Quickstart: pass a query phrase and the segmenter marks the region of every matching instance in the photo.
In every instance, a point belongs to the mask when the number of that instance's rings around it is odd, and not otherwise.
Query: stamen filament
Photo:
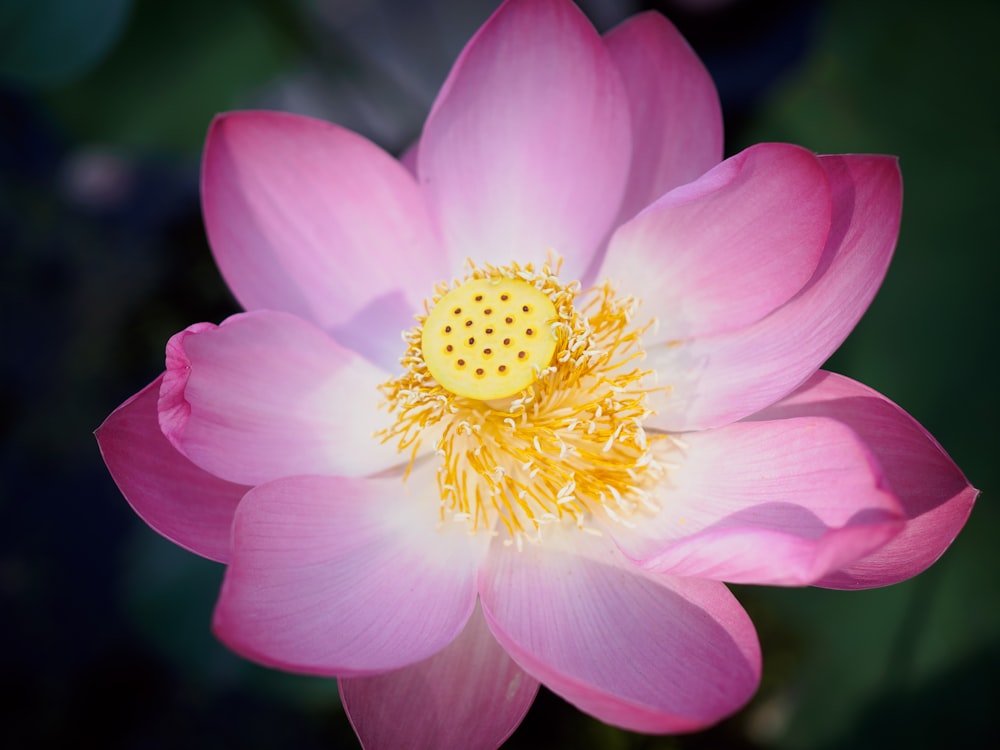
[[[638,328],[630,326],[638,302],[630,297],[618,298],[608,283],[582,294],[578,283],[562,284],[549,263],[539,268],[516,264],[473,268],[465,281],[439,287],[416,326],[405,334],[404,373],[381,387],[397,422],[380,436],[410,454],[411,464],[429,439],[441,461],[438,473],[440,519],[466,523],[471,534],[501,527],[520,549],[525,541],[538,541],[545,526],[566,520],[589,533],[601,533],[587,519],[629,525],[636,514],[656,512],[657,505],[651,491],[666,473],[665,455],[674,443],[664,434],[648,434],[642,424],[649,414],[650,371],[638,366],[644,355],[640,339],[655,321]],[[498,341],[491,316],[517,302],[526,313],[543,306],[542,297],[550,303],[554,315],[547,328],[556,344],[549,362],[532,362],[531,378],[521,390],[504,397],[488,383],[481,398],[474,397],[475,374],[454,386],[452,373],[440,380],[428,370],[428,333],[450,343],[446,314],[487,340],[480,354],[488,362]],[[523,336],[536,336],[539,323],[522,323]],[[466,313],[471,303],[488,319],[486,323]],[[522,290],[523,283],[539,294],[532,296]],[[457,360],[446,360],[447,366],[458,368]]]

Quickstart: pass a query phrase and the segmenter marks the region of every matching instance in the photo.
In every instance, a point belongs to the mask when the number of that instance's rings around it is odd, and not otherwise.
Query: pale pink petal
[[[159,427],[157,406],[161,376],[116,409],[95,432],[104,460],[117,486],[137,514],[156,531],[182,547],[212,560],[227,562],[230,557],[230,529],[237,505],[249,487],[224,481],[196,466],[174,448],[164,436]]]
[[[620,291],[641,299],[640,318],[658,318],[658,327],[643,340],[647,346],[744,328],[766,316],[797,293],[816,271],[830,228],[831,197],[829,183],[817,157],[800,147],[783,144],[762,144],[750,148],[716,166],[702,177],[665,195],[614,233],[598,278],[615,280]]]
[[[873,551],[901,531],[904,517],[898,500],[886,485],[880,468],[854,431],[831,419],[813,417],[735,424],[719,429],[686,435],[659,497],[661,508],[653,517],[635,519],[634,528],[614,527],[610,530],[622,550],[644,568],[658,572],[733,582],[779,585],[807,585]]]
[[[898,235],[901,207],[901,179],[895,159],[883,156],[821,156],[833,190],[833,221],[824,256],[814,277],[795,298],[762,320],[745,329],[716,336],[649,347],[647,365],[658,373],[660,384],[670,389],[652,399],[652,407],[658,412],[648,423],[668,431],[703,429],[726,424],[753,413],[779,400],[807,380],[842,342],[866,310],[884,277]]]
[[[496,750],[518,726],[535,698],[539,683],[523,671],[495,641],[478,607],[458,638],[432,657],[399,670],[378,675],[340,679],[340,691],[344,708],[365,750],[443,750],[451,748],[466,750]]]
[[[362,137],[328,122],[278,112],[236,112],[219,116],[212,125],[205,148],[202,179],[203,209],[208,236],[219,268],[236,297],[247,310],[266,308],[290,311],[328,330],[352,320],[363,309],[377,331],[393,330],[392,339],[398,344],[398,332],[412,324],[412,316],[447,272],[442,252],[436,247],[416,182],[400,163]],[[407,304],[381,308],[377,300],[402,297]]]
[[[555,531],[565,539],[548,539],[519,548],[494,543],[480,579],[480,594],[485,617],[498,641],[527,672],[574,705],[602,721],[634,731],[661,733],[690,731],[710,725],[739,709],[755,691],[760,677],[760,650],[750,618],[721,582],[650,575],[631,566],[606,538],[592,537],[572,527]]]
[[[515,0],[503,4],[466,46],[438,96],[421,137],[418,164],[419,180],[456,270],[467,257],[479,262],[542,261],[550,249],[565,258],[564,278],[580,278],[616,216],[629,166],[630,142],[627,98],[620,78],[600,37],[575,5],[564,0]]]
[[[857,433],[877,459],[889,484],[900,499],[907,521],[902,532],[872,554],[824,577],[817,585],[833,588],[855,589],[892,584],[922,572],[941,556],[966,522],[978,493],[943,449],[912,417],[882,395],[846,377],[821,371],[790,396],[751,419],[770,419],[817,415],[841,421]]]
[[[335,342],[311,324],[285,312],[261,311],[231,316],[219,326],[199,323],[172,337],[167,346],[167,369],[161,388],[159,406],[161,428],[168,439],[198,466],[226,480],[254,485],[280,477],[308,473],[364,475],[401,462],[395,447],[383,445],[374,433],[388,417],[378,408],[382,399],[377,389],[384,376],[380,369]]]
[[[632,160],[628,184],[619,215],[619,223],[630,218],[669,190],[694,180],[721,161],[723,152],[723,125],[718,95],[710,75],[686,41],[669,21],[657,12],[647,12],[630,17],[603,37],[612,58],[622,76],[629,99],[632,130]]]
[[[416,472],[406,484],[401,478],[349,479],[338,477],[291,477],[262,485],[248,492],[237,511],[233,529],[233,555],[215,613],[214,628],[218,636],[236,652],[267,665],[298,672],[344,676],[383,672],[423,660],[446,646],[460,633],[476,603],[476,570],[485,551],[485,535],[470,536],[461,524],[438,528],[438,497],[433,471]]]

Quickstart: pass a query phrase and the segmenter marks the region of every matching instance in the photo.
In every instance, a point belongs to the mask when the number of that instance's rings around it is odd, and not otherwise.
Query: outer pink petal
[[[788,418],[803,415],[818,415],[835,419],[847,425],[858,434],[878,460],[889,483],[900,499],[907,521],[903,532],[870,555],[824,577],[817,585],[833,588],[855,589],[892,584],[920,573],[939,558],[961,529],[968,517],[978,493],[937,442],[911,417],[885,397],[865,386],[842,376],[820,371],[792,395],[752,419]]]
[[[668,193],[613,234],[599,277],[621,280],[620,289],[643,300],[640,316],[658,317],[659,329],[646,337],[645,343],[670,342],[741,328],[759,320],[790,299],[812,276],[822,255],[830,227],[831,195],[825,172],[816,156],[804,149],[786,144],[762,144],[748,149],[718,165],[700,179]]]
[[[721,161],[723,152],[723,125],[719,100],[713,81],[701,61],[673,25],[659,13],[645,12],[631,17],[605,35],[605,43],[624,81],[629,100],[632,130],[632,160],[628,184],[619,215],[619,223],[626,221],[669,190],[694,180]]]
[[[547,539],[541,544],[518,548],[494,543],[480,579],[480,593],[485,617],[498,641],[529,674],[584,711],[605,722],[640,732],[685,732],[708,726],[740,708],[755,691],[760,675],[760,650],[750,619],[722,583],[650,575],[630,566],[606,539],[591,537],[571,528],[562,547]]]
[[[620,78],[600,37],[575,5],[565,0],[508,0],[476,34],[457,61],[433,107],[420,142],[418,176],[455,267],[466,258],[501,263],[544,259],[550,249],[565,258],[564,278],[580,278],[616,216],[629,166],[630,142],[627,98]]]
[[[406,170],[416,178],[418,167],[418,158],[420,143],[418,139],[409,146],[400,154],[399,159],[400,163]]]
[[[493,750],[501,745],[520,723],[535,698],[539,683],[523,671],[498,644],[487,627],[478,607],[456,640],[432,657],[394,672],[371,676],[341,679],[340,684],[342,703],[365,750],[439,750],[451,748],[466,750]]]
[[[248,493],[237,511],[233,531],[233,556],[215,613],[214,627],[218,636],[235,651],[269,666],[307,673],[346,676],[387,671],[423,660],[448,645],[461,631],[476,604],[476,569],[485,550],[483,535],[474,538],[458,527],[437,530],[437,498],[432,471],[425,476],[415,474],[406,485],[400,478],[350,479],[339,477],[293,477],[265,484]]]
[[[268,308],[289,311],[328,329],[352,323],[383,334],[391,330],[391,341],[398,346],[399,332],[412,324],[412,316],[447,272],[442,253],[436,248],[415,180],[402,165],[364,138],[335,125],[306,117],[276,112],[237,112],[219,116],[211,127],[205,149],[202,178],[203,208],[208,235],[217,262],[230,288],[246,309]]]
[[[159,533],[186,549],[213,560],[227,562],[230,557],[230,529],[237,504],[250,487],[224,481],[197,467],[174,448],[163,435],[158,424],[157,404],[161,378],[158,378],[115,410],[95,432],[103,458],[118,487],[137,514]]]
[[[311,324],[284,312],[259,311],[232,316],[219,326],[199,323],[172,337],[167,346],[167,371],[162,382],[159,405],[160,425],[167,438],[192,461],[213,474],[234,482],[255,485],[278,477],[309,473],[365,475],[400,462],[396,449],[384,445],[373,435],[386,415],[377,409],[381,399],[377,387],[384,376],[381,370],[335,342]]]
[[[669,431],[692,430],[723,425],[753,413],[779,400],[807,380],[842,342],[866,310],[885,275],[898,233],[901,209],[901,181],[896,161],[889,156],[821,156],[833,189],[833,221],[824,256],[814,277],[794,299],[761,321],[745,329],[717,336],[648,348],[647,364],[658,372],[661,384],[672,388],[665,397],[653,399],[657,413],[648,423]]]
[[[734,582],[780,585],[807,585],[877,549],[903,529],[902,511],[896,498],[886,486],[880,469],[854,431],[831,419],[814,417],[736,424],[717,430],[685,435],[683,451],[660,497],[661,509],[653,518],[637,519],[634,529],[612,528],[612,535],[626,554],[651,571]]]

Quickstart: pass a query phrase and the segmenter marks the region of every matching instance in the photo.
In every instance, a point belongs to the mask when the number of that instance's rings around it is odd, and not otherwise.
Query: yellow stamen
[[[418,325],[404,335],[409,348],[401,361],[405,372],[381,387],[397,420],[381,439],[394,441],[414,459],[430,441],[439,459],[438,484],[441,500],[440,519],[465,523],[471,532],[504,533],[514,545],[540,539],[544,526],[568,519],[584,531],[595,532],[593,524],[628,523],[637,515],[658,510],[650,490],[666,475],[665,453],[671,442],[662,434],[647,434],[642,425],[648,415],[649,372],[637,366],[643,355],[640,338],[648,327],[634,328],[630,321],[638,302],[617,296],[609,283],[581,295],[578,283],[560,283],[556,269],[515,264],[472,269],[465,281],[439,287]]]

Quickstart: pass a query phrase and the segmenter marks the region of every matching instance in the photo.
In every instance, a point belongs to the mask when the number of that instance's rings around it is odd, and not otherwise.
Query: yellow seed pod
[[[450,291],[431,310],[422,327],[421,336],[423,358],[431,374],[440,385],[456,395],[484,401],[503,398],[516,394],[536,380],[540,371],[550,365],[558,339],[552,325],[557,319],[555,307],[546,294],[522,280],[501,277],[470,280]]]

